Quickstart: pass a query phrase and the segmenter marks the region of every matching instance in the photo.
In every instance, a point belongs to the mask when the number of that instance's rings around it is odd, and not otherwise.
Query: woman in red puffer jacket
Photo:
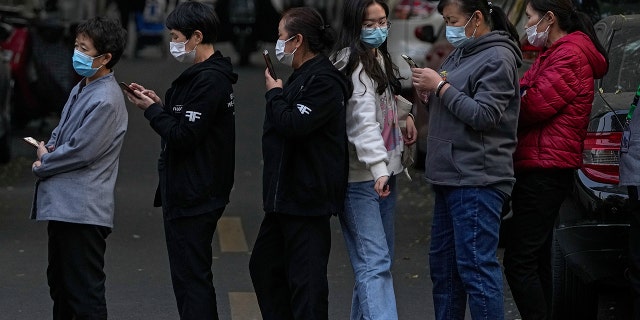
[[[584,32],[576,31],[560,38],[544,52],[524,75],[520,82],[522,95],[518,127],[518,145],[514,155],[515,169],[521,172],[533,169],[548,168],[562,168],[575,169],[581,167],[583,145],[594,96],[594,78],[602,78],[606,72],[608,64],[603,54],[598,51],[589,37]]]
[[[552,286],[551,259],[551,241],[555,219],[570,187],[573,171],[581,166],[583,145],[594,96],[594,79],[603,77],[608,69],[608,60],[606,51],[598,41],[588,16],[576,11],[571,0],[529,0],[526,9],[528,19],[526,32],[529,43],[545,49],[520,81],[521,103],[518,127],[518,143],[514,156],[516,182],[512,194],[513,218],[503,221],[503,242],[505,246],[504,260],[505,274],[522,319],[550,319]]]

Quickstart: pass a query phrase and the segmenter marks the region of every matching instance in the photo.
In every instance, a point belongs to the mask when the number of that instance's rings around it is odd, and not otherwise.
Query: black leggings
[[[552,282],[551,251],[554,225],[561,206],[569,191],[574,171],[570,169],[546,169],[516,175],[516,181],[512,194],[512,202],[513,216],[503,222],[503,243],[505,247],[504,258],[505,275],[513,295],[514,300],[523,319],[550,319],[551,315],[552,289]]]

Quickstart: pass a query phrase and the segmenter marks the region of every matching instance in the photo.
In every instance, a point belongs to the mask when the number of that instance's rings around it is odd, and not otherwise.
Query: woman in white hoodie
[[[385,46],[389,23],[387,19],[389,11],[388,6],[381,0],[354,0],[344,2],[342,28],[337,46],[339,50],[333,57],[334,65],[348,76],[353,87],[353,93],[348,103],[346,115],[349,159],[348,185],[344,213],[339,215],[346,244],[355,276],[351,313],[351,319],[397,319],[397,313],[391,273],[394,245],[394,215],[397,193],[394,173],[402,172],[401,156],[404,144],[415,143],[416,129],[412,118],[408,116],[406,133],[403,138],[398,122],[396,99],[401,87],[397,77],[397,67],[393,64]]]

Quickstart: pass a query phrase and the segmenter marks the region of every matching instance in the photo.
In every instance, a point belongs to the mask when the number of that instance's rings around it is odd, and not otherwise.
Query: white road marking
[[[251,292],[229,292],[228,296],[229,296],[231,315],[231,320],[262,320],[261,314],[258,306],[257,299],[255,293]]]
[[[219,239],[221,252],[247,252],[248,248],[240,217],[221,217],[218,222],[217,231]]]

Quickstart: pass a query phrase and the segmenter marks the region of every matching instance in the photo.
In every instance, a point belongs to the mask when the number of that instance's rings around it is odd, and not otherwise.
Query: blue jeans
[[[433,291],[434,308],[437,320],[464,319],[466,302],[468,296],[470,313],[473,319],[504,320],[502,271],[497,256],[501,212],[505,194],[491,187],[457,187],[433,186],[435,193],[434,215],[432,225],[432,238],[429,259]]]
[[[374,189],[374,181],[349,183],[345,201],[345,212],[339,216],[343,234],[355,277],[355,282],[352,299],[351,320],[370,319],[398,319],[391,270],[394,246],[394,213],[397,194],[395,176],[390,179],[391,194],[384,198],[380,198]]]

